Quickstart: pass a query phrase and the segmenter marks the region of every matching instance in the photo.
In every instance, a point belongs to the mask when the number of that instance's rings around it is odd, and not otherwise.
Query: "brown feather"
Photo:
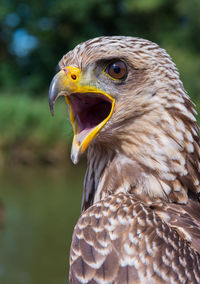
[[[185,230],[190,234],[194,232],[193,236],[200,237],[200,233],[194,219],[192,220],[190,216],[192,204],[180,212],[177,204],[164,204],[159,201],[147,204],[143,203],[139,198],[129,194],[119,194],[110,196],[92,206],[83,213],[75,228],[71,249],[71,270],[70,283],[87,283],[92,279],[99,283],[151,283],[192,283],[199,283],[200,279],[199,260],[199,254],[188,245],[191,240],[189,240],[179,232],[179,227],[181,228],[186,224]],[[97,208],[102,213],[98,214],[95,213]],[[163,217],[163,208],[166,212],[166,216]],[[82,232],[84,230],[88,231],[86,235]],[[77,251],[77,240],[79,244],[79,248]],[[94,251],[99,257],[94,257]]]

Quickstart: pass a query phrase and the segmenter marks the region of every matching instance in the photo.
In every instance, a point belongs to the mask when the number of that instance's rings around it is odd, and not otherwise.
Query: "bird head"
[[[100,141],[108,144],[123,138],[123,133],[121,129],[126,129],[126,125],[138,117],[148,112],[161,106],[166,103],[166,98],[159,98],[159,91],[164,85],[166,88],[165,80],[167,68],[171,68],[174,72],[173,76],[178,76],[174,65],[167,54],[155,44],[148,41],[129,37],[101,37],[86,42],[79,45],[73,50],[67,53],[62,59],[59,64],[60,71],[54,77],[51,84],[49,94],[49,102],[52,115],[54,112],[54,103],[59,96],[64,96],[69,107],[70,118],[74,133],[71,156],[73,162],[77,163],[81,155],[91,143],[100,142]],[[168,64],[166,70],[160,71],[163,61]]]
[[[53,115],[55,101],[60,96],[64,96],[69,107],[70,118],[74,133],[71,154],[72,161],[76,164],[87,148],[93,149],[96,144],[136,161],[144,169],[144,173],[158,178],[162,188],[162,195],[155,190],[151,191],[153,196],[169,196],[170,200],[178,202],[187,202],[187,191],[200,192],[200,166],[199,129],[194,115],[195,111],[193,105],[185,91],[177,70],[169,55],[156,44],[147,40],[131,37],[115,36],[113,37],[98,37],[80,44],[64,56],[59,63],[60,70],[53,79],[49,91],[49,101],[50,109]],[[95,156],[98,151],[94,151]]]

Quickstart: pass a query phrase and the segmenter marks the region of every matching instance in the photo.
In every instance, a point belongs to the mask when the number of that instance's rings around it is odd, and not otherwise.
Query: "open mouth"
[[[76,136],[77,144],[80,145],[89,134],[94,131],[93,136],[98,132],[100,128],[104,125],[111,115],[112,110],[114,101],[108,96],[101,93],[87,92],[89,93],[72,93],[70,96],[66,97],[67,102],[70,108],[71,120]]]
[[[74,164],[78,163],[81,155],[85,152],[87,148],[110,118],[113,112],[115,104],[115,99],[105,92],[101,90],[99,90],[96,86],[84,85],[84,78],[82,77],[82,73],[80,69],[72,66],[67,66],[57,73],[54,77],[51,83],[49,91],[49,104],[52,115],[54,114],[54,106],[56,99],[60,96],[64,96],[67,103],[69,107],[70,115],[70,120],[73,128],[74,134],[71,151],[71,158]],[[82,84],[79,83],[82,79]]]

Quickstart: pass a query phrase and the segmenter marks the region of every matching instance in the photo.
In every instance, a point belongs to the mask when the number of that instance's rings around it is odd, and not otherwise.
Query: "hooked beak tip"
[[[55,102],[59,96],[63,95],[63,91],[64,91],[66,86],[65,85],[63,82],[65,78],[66,75],[65,74],[62,69],[60,72],[55,75],[50,85],[49,92],[49,103],[50,111],[53,117],[54,113],[54,106]]]
[[[50,101],[49,100],[49,105],[50,111],[52,116],[54,116],[54,103]]]

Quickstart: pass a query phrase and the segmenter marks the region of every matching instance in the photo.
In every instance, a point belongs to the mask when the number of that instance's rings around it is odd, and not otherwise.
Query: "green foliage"
[[[157,10],[161,7],[166,4],[167,0],[159,1],[161,0],[137,0],[133,1],[131,0],[127,0],[126,2],[126,6],[129,11],[136,12],[136,11],[141,12],[145,12],[150,13]]]
[[[67,120],[68,115],[66,111],[67,107],[65,104],[58,102],[55,109],[56,116],[53,119],[50,114],[47,100],[41,98],[35,99],[31,98],[27,96],[1,96],[0,99],[0,147],[7,145],[14,146],[17,144],[22,144],[26,143],[35,144],[42,144],[44,148],[46,146],[51,146],[61,142],[65,143],[71,141],[72,133],[71,129],[70,124]]]

